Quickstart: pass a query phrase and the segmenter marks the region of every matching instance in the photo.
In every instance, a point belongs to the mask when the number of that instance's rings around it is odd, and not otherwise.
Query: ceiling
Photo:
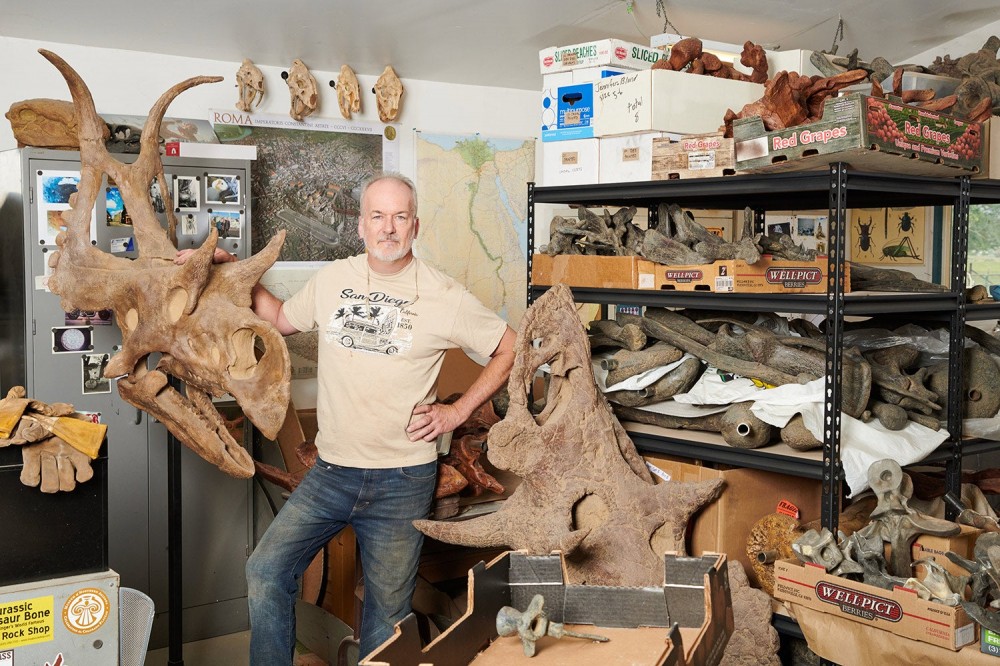
[[[3,0],[0,10],[0,36],[238,62],[247,57],[260,65],[287,67],[298,57],[314,70],[336,71],[346,62],[360,74],[377,75],[390,63],[402,78],[537,90],[540,86],[537,53],[540,49],[611,37],[647,44],[650,34],[673,32],[656,13],[657,0],[256,0],[227,1],[181,0],[155,5],[146,2],[122,3],[118,0],[45,0]],[[768,47],[830,49],[840,15],[845,23],[838,53],[843,54],[856,47],[865,60],[881,55],[895,64],[1000,19],[1000,3],[995,0],[754,0],[663,0],[669,20],[682,35],[735,44],[750,40]]]

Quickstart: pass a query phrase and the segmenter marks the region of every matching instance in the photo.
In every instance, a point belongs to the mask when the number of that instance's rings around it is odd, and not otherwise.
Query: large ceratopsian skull
[[[215,230],[183,267],[172,263],[177,250],[157,219],[148,190],[155,177],[164,193],[167,189],[158,147],[159,127],[168,105],[179,93],[201,83],[221,81],[220,77],[194,77],[172,87],[153,105],[142,133],[138,160],[127,166],[108,154],[103,139],[104,123],[96,112],[90,91],[76,72],[56,54],[41,49],[42,55],[56,66],[66,79],[80,119],[81,176],[77,193],[71,196],[71,209],[62,215],[66,230],[57,237],[58,250],[49,261],[54,270],[48,284],[66,311],[112,309],[122,333],[123,349],[108,362],[105,377],[117,377],[120,396],[163,422],[171,433],[197,453],[233,477],[248,478],[254,474],[253,460],[228,432],[210,397],[230,393],[265,436],[273,438],[283,421],[289,399],[290,366],[282,335],[269,323],[260,319],[250,310],[252,287],[277,258],[285,235],[280,231],[264,250],[248,260],[214,265],[212,261],[218,238]],[[104,172],[114,180],[131,215],[139,256],[135,261],[108,254],[91,245],[89,232],[92,209],[100,192]],[[168,383],[168,374],[186,383],[186,397]],[[156,351],[163,355],[154,369],[148,369],[147,358]],[[263,342],[264,351],[258,360],[254,343]],[[169,228],[172,236],[176,221],[168,209]]]

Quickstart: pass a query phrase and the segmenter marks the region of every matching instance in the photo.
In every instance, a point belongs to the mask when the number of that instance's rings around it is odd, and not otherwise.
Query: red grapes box
[[[846,96],[827,99],[821,121],[785,129],[767,132],[760,117],[737,119],[733,125],[737,172],[747,173],[820,169],[833,162],[845,162],[860,170],[932,176],[956,176],[981,172],[983,160],[983,128],[981,123],[965,121],[952,116],[904,104],[893,98],[885,99],[854,93]]]

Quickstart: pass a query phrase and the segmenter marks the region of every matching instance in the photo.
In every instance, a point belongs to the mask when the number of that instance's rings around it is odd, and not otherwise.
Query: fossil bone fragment
[[[312,114],[317,110],[319,103],[318,85],[315,78],[309,71],[304,62],[299,59],[294,59],[286,80],[289,90],[291,99],[290,116],[297,121],[301,121],[306,117]]]
[[[675,395],[689,390],[697,380],[704,368],[698,358],[688,357],[678,366],[652,385],[635,391],[622,390],[610,392],[604,395],[608,400],[623,406],[636,407],[662,402]]]
[[[337,81],[337,89],[338,103],[341,114],[346,119],[351,119],[353,113],[359,113],[361,109],[361,98],[358,80],[352,68],[345,64],[341,68]]]
[[[262,72],[248,59],[244,59],[236,75],[236,83],[240,97],[236,103],[236,109],[249,113],[254,106],[259,106],[264,94],[264,80]]]
[[[518,635],[522,643],[524,654],[528,657],[533,657],[536,652],[536,642],[542,637],[547,635],[557,639],[565,637],[575,637],[600,642],[607,642],[609,638],[593,634],[577,632],[565,629],[562,623],[551,622],[544,608],[544,597],[540,594],[535,594],[525,611],[521,612],[510,606],[504,606],[498,613],[496,620],[496,626],[499,636],[504,637]]]
[[[178,439],[228,474],[243,478],[253,475],[253,462],[246,450],[232,438],[210,398],[230,393],[266,437],[274,438],[284,418],[289,397],[290,369],[288,355],[280,332],[252,312],[250,290],[277,257],[285,234],[280,231],[261,253],[245,261],[215,265],[211,262],[218,238],[214,231],[183,267],[172,263],[177,251],[157,219],[149,193],[152,180],[165,184],[158,146],[159,126],[169,103],[181,92],[196,85],[221,80],[217,77],[196,77],[173,86],[153,105],[142,133],[140,155],[133,164],[124,164],[108,154],[103,140],[105,124],[97,114],[91,94],[78,74],[54,52],[40,51],[60,71],[68,83],[80,120],[81,174],[78,191],[70,198],[71,209],[63,216],[67,229],[56,238],[59,248],[48,261],[54,271],[48,283],[66,311],[112,309],[122,332],[122,349],[108,362],[104,377],[118,377],[119,392],[126,401],[158,418]],[[108,254],[90,244],[90,219],[105,174],[114,179],[131,214],[139,256],[134,261]],[[185,396],[169,384],[169,374],[186,383]],[[155,368],[148,368],[147,359],[156,352],[162,355]],[[263,344],[263,355],[255,356],[255,341]]]
[[[379,117],[382,122],[390,122],[395,120],[399,112],[400,101],[404,91],[402,84],[391,65],[386,67],[372,88],[375,94]]]
[[[19,147],[29,146],[68,149],[75,149],[79,147],[79,121],[73,104],[69,101],[49,99],[32,99],[13,103],[5,116],[10,122],[13,133]],[[111,133],[105,124],[102,137],[106,140]]]
[[[718,496],[722,480],[654,485],[648,469],[595,385],[587,342],[568,287],[558,284],[537,300],[524,315],[515,346],[516,357],[508,386],[510,401],[505,418],[491,429],[488,440],[488,460],[498,468],[511,470],[524,480],[496,513],[457,523],[416,520],[415,526],[430,537],[450,543],[473,546],[506,546],[544,555],[557,548],[566,552],[569,581],[599,585],[658,585],[662,578],[662,554],[669,550],[684,552],[685,524],[699,507]],[[545,408],[538,416],[529,412],[528,395],[537,368],[547,362],[552,370]]]
[[[589,326],[590,330],[589,340],[592,348],[603,347],[619,347],[634,352],[638,352],[646,345],[647,337],[637,325],[629,323],[624,325],[614,320],[596,320],[591,322]]]
[[[605,382],[609,387],[619,383],[629,378],[657,367],[664,366],[679,360],[683,354],[680,350],[664,342],[658,342],[647,348],[639,351],[623,350],[617,352],[610,358],[601,360],[601,367],[609,372]]]

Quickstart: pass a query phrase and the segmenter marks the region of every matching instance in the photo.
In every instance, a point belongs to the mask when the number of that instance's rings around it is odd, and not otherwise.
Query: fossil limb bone
[[[628,407],[639,407],[665,401],[677,394],[688,391],[701,374],[703,367],[701,363],[697,358],[689,357],[659,380],[653,384],[642,389],[632,391],[622,390],[606,393],[605,397],[610,401]]]
[[[684,353],[665,342],[658,342],[647,348],[639,351],[623,350],[617,352],[610,358],[601,360],[601,367],[609,372],[606,381],[607,386],[612,386],[634,376],[655,368],[667,365],[680,359]]]
[[[619,347],[634,352],[641,350],[647,344],[647,336],[636,324],[627,324],[623,325],[614,320],[596,320],[589,323],[591,348],[604,347]]]
[[[64,219],[67,229],[56,237],[58,249],[48,261],[53,270],[48,285],[66,311],[112,309],[122,333],[122,349],[108,363],[104,377],[118,377],[118,391],[126,401],[158,418],[179,440],[227,473],[245,479],[253,474],[253,462],[246,450],[232,438],[209,396],[233,395],[245,414],[268,437],[274,438],[284,418],[289,397],[290,368],[287,352],[280,332],[252,312],[250,290],[277,257],[285,234],[281,230],[262,252],[247,260],[216,265],[211,262],[218,238],[215,231],[182,267],[172,263],[177,251],[157,219],[148,191],[154,178],[163,183],[158,141],[160,123],[170,102],[181,92],[196,85],[221,80],[217,77],[195,77],[172,87],[153,105],[142,132],[140,157],[129,165],[112,158],[104,146],[105,124],[97,114],[91,94],[78,74],[55,53],[40,51],[67,80],[80,120],[81,178]],[[105,173],[114,179],[131,214],[139,256],[134,261],[104,253],[90,243],[90,221]],[[168,383],[168,374],[186,383],[186,397]],[[154,352],[162,355],[155,369],[148,369],[147,360]],[[256,357],[255,342],[263,343],[263,355]]]
[[[721,480],[653,485],[649,470],[595,386],[588,344],[568,286],[557,285],[540,297],[525,313],[515,345],[515,360],[508,386],[510,401],[505,418],[490,430],[487,457],[497,468],[510,470],[522,478],[522,482],[496,513],[457,523],[417,520],[413,524],[428,536],[450,543],[473,546],[506,546],[544,555],[558,548],[567,554],[568,581],[599,585],[658,585],[662,579],[662,554],[670,549],[684,552],[684,527],[694,512],[721,492]],[[528,396],[537,368],[546,362],[552,370],[545,408],[535,416],[529,411]]]

